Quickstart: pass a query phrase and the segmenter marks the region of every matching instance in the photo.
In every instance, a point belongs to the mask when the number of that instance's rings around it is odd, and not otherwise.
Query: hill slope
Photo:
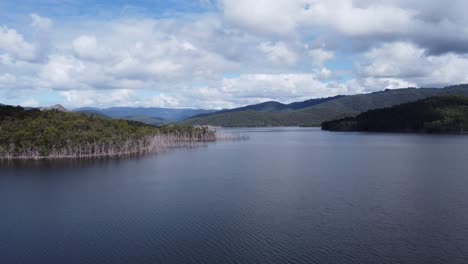
[[[231,112],[214,113],[207,116],[197,116],[184,121],[186,124],[209,125],[232,127],[241,126],[319,126],[322,122],[349,116],[354,116],[362,112],[373,109],[388,107],[400,104],[419,100],[437,95],[468,95],[468,85],[460,85],[443,88],[410,88],[391,90],[387,90],[379,92],[341,97],[298,110],[279,112],[241,111]]]
[[[440,133],[462,133],[468,130],[468,97],[456,96],[436,96],[415,102],[403,104],[387,108],[372,110],[362,113],[355,117],[349,117],[337,120],[322,123],[322,129],[333,131],[362,131],[385,132],[417,132]]]

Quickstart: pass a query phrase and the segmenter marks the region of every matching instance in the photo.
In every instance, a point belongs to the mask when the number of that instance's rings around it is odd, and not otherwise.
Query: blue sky
[[[55,18],[59,17],[80,16],[88,17],[106,13],[115,13],[114,17],[126,9],[139,10],[150,16],[159,16],[164,13],[185,12],[206,12],[217,8],[216,3],[209,1],[163,0],[136,0],[132,1],[118,0],[104,0],[100,1],[80,0],[43,0],[39,1],[35,0],[21,0],[19,1],[1,1],[0,6],[2,9],[2,15],[9,14],[20,14],[38,13]]]
[[[273,100],[288,102],[345,94],[352,94],[406,87],[437,87],[468,82],[468,78],[464,71],[468,66],[468,21],[463,12],[468,6],[467,1],[453,0],[449,6],[442,1],[364,0],[205,0],[193,1],[171,0],[106,1],[72,0],[19,0],[15,1],[0,1],[0,103],[39,106],[59,103],[71,108],[87,106],[105,107],[116,106],[227,108]]]

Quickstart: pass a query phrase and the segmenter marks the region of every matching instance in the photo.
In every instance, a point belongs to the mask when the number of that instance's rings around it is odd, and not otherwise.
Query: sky
[[[121,106],[222,109],[275,100],[286,103],[314,98],[362,93],[406,87],[440,87],[468,82],[468,17],[464,14],[468,7],[468,0],[443,1],[439,0],[291,0],[138,0],[131,1],[115,0],[0,0],[0,103],[34,107],[61,104],[68,108]]]

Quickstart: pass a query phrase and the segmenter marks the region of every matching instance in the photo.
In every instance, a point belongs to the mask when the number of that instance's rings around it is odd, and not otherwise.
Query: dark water
[[[160,155],[121,160],[36,162],[0,164],[0,263],[232,263],[468,263],[468,137],[390,134],[330,133],[314,129],[255,129],[235,130],[251,137],[249,141],[216,143],[196,149],[178,150]]]

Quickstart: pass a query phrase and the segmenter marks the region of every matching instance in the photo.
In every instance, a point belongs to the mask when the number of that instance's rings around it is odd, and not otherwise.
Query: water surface
[[[0,263],[249,263],[468,263],[468,137],[458,136],[398,134],[334,133],[304,128],[231,129],[250,137],[249,141],[215,143],[195,149],[177,150],[157,155],[126,159],[67,161],[14,162],[0,164]]]

